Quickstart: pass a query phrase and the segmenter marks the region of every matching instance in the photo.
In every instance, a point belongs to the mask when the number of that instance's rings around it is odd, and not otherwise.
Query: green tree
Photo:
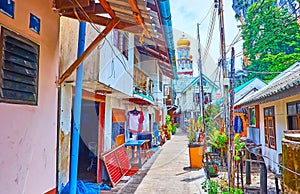
[[[290,13],[276,5],[275,0],[260,0],[249,7],[247,14],[246,22],[242,27],[243,30],[242,35],[244,42],[243,46],[245,50],[245,56],[249,58],[250,65],[245,68],[248,72],[248,79],[252,79],[254,77],[258,77],[267,82],[274,78],[278,74],[264,74],[250,73],[253,72],[281,72],[300,59],[300,33],[297,21]]]

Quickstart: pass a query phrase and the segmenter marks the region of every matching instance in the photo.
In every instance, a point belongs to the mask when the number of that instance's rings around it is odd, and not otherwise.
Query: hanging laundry
[[[140,116],[138,120],[139,124],[138,125],[138,132],[142,132],[143,131],[143,127],[144,115],[142,111],[139,111]]]
[[[135,109],[131,111],[129,111],[128,118],[128,127],[131,133],[136,134],[138,131],[139,126],[140,112]]]
[[[242,118],[240,116],[236,116],[234,120],[234,127],[235,133],[242,133],[243,131],[243,125]]]

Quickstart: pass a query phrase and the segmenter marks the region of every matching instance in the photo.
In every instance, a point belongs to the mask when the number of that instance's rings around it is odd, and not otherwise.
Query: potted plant
[[[169,141],[171,139],[171,135],[172,133],[173,127],[171,119],[171,116],[170,115],[166,115],[165,121],[166,127],[166,137]]]
[[[175,135],[176,134],[177,126],[178,128],[178,123],[176,123],[172,125],[172,132],[171,130],[172,135]]]
[[[226,133],[218,130],[213,130],[211,134],[210,133],[208,137],[209,139],[209,144],[211,145],[220,151],[220,156],[222,165],[223,165],[223,161],[226,160],[226,153],[228,145],[228,139]]]
[[[202,167],[203,147],[203,146],[204,145],[199,142],[198,141],[200,133],[201,124],[199,120],[200,119],[190,119],[188,123],[188,138],[189,142],[188,146],[189,148],[190,166],[192,168],[202,168]]]
[[[160,145],[163,145],[165,143],[166,139],[166,127],[164,124],[159,127],[160,135]]]

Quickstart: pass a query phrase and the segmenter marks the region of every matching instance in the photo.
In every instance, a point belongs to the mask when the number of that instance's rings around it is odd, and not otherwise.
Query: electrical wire
[[[206,44],[203,57],[203,62],[205,65],[210,48],[211,42],[213,35],[215,24],[216,19],[217,9],[213,9],[213,11],[211,15],[211,19],[210,21],[209,28],[206,41]]]
[[[209,14],[214,5],[214,3],[212,3],[212,4],[206,15],[199,24],[200,26],[202,24]]]
[[[100,34],[102,33],[99,28],[95,25],[93,21],[88,15],[77,0],[67,0],[70,2],[79,9],[80,13],[81,11],[85,18],[89,21],[89,23],[95,31],[96,31]],[[124,58],[122,56],[123,62],[120,58],[115,52],[113,47],[110,42],[105,36],[104,39],[105,40],[108,42],[108,43],[116,58],[119,60],[123,67],[126,73],[130,74],[129,75],[132,79],[134,78],[132,74],[127,70]],[[102,46],[104,45],[104,41],[103,44]]]
[[[233,46],[242,39],[240,39],[242,35],[242,31],[240,28],[239,31],[235,37],[232,41],[230,45],[226,46],[229,48],[226,50],[226,53],[229,53],[230,50],[232,46]]]

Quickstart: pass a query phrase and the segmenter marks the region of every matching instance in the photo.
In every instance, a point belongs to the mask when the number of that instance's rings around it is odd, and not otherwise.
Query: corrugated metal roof
[[[175,92],[180,93],[182,92],[184,88],[186,88],[188,84],[189,84],[196,78],[194,77],[185,77],[181,78],[177,80],[173,81],[175,82],[174,84],[175,88]]]
[[[107,26],[114,18],[118,18],[119,22],[113,27],[116,29],[133,33],[140,37],[142,43],[139,45],[135,45],[139,48],[142,48],[141,52],[157,59],[161,61],[162,65],[160,65],[165,75],[172,78],[172,77],[176,78],[177,76],[175,60],[175,55],[173,39],[172,26],[169,1],[149,0],[100,0],[96,1],[92,0],[79,0],[75,1],[61,0],[53,0],[53,9],[61,15],[75,19],[76,19],[82,22],[89,22],[104,26]]]
[[[183,93],[190,87],[194,85],[198,82],[199,82],[199,80],[200,76],[198,76],[194,78],[193,81],[192,81],[182,90],[182,94]],[[205,80],[209,83],[214,87],[217,89],[219,88],[217,85],[206,76],[204,74],[202,75],[204,80]]]
[[[258,78],[254,78],[250,80],[235,88],[234,89],[235,94],[236,93],[243,89],[245,87],[249,84],[252,83],[255,79],[259,79]]]
[[[245,106],[251,104],[257,104],[259,103],[272,101],[280,98],[284,98],[295,94],[296,91],[296,93],[300,93],[299,84],[300,86],[300,63],[295,63],[295,64],[283,72],[281,73],[276,77],[266,86],[262,88],[253,94],[242,100],[238,103],[237,102],[237,106]],[[279,94],[281,95],[277,98],[272,98],[270,97],[274,96]],[[293,93],[290,93],[291,90],[293,90]]]

